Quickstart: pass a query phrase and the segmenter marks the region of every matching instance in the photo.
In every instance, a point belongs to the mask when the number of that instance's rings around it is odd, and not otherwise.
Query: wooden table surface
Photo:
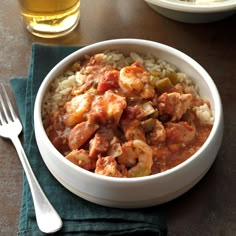
[[[31,47],[34,42],[59,45],[85,45],[108,39],[121,38],[137,38],[153,40],[177,48],[190,56],[200,63],[210,74],[218,87],[223,102],[225,126],[223,142],[213,166],[202,180],[191,190],[177,199],[167,204],[167,212],[169,235],[204,235],[209,236],[214,235],[227,236],[236,235],[236,146],[235,142],[236,126],[236,21],[236,15],[218,22],[205,24],[189,24],[172,21],[156,13],[142,0],[81,0],[81,20],[77,28],[70,34],[62,38],[50,40],[37,38],[28,33],[21,20],[16,0],[1,0],[0,17],[0,62],[1,80],[6,81],[13,77],[26,76],[29,66]],[[16,235],[18,225],[22,186],[22,168],[12,144],[8,141],[0,139],[0,235]]]

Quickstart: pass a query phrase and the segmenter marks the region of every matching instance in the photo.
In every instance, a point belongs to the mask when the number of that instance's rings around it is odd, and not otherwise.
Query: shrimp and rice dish
[[[70,65],[68,69],[53,81],[45,95],[42,107],[42,115],[44,127],[49,138],[57,150],[67,159],[78,166],[94,173],[114,177],[138,177],[151,175],[162,172],[174,167],[183,162],[195,153],[203,144],[211,131],[214,119],[209,101],[199,95],[199,91],[189,76],[179,70],[173,65],[151,55],[143,55],[132,52],[128,56],[116,51],[105,51],[94,55],[88,55]]]

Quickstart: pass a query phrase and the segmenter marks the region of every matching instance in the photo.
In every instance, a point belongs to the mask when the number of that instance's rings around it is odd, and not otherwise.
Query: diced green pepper
[[[153,118],[149,118],[149,119],[142,121],[141,124],[145,132],[146,133],[151,131],[152,130],[153,130],[155,124],[155,120]]]
[[[170,72],[167,77],[169,78],[173,85],[177,85],[175,84],[179,83],[179,79],[177,78],[177,74],[174,72]]]
[[[165,92],[169,87],[173,86],[172,82],[171,81],[168,77],[166,77],[160,80],[156,81],[156,83],[155,87],[158,92],[161,93]]]
[[[156,83],[161,79],[159,77],[151,75],[150,78],[150,82],[153,87],[156,87]]]

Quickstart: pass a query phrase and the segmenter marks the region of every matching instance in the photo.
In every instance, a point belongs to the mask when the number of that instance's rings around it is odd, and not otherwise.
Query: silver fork
[[[36,216],[36,220],[39,228],[42,232],[47,233],[53,233],[59,230],[62,226],[62,221],[60,217],[49,201],[44,193],[41,188],[32,170],[23,148],[19,139],[19,135],[22,130],[22,125],[14,110],[6,91],[5,86],[1,82],[0,103],[0,135],[1,137],[10,139],[14,145],[18,154],[28,181],[32,195],[32,197],[34,204]]]

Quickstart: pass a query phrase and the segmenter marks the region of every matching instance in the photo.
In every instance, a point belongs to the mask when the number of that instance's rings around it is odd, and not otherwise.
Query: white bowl
[[[171,200],[179,196],[187,191],[197,183],[206,173],[214,162],[221,143],[223,131],[223,118],[221,100],[217,89],[213,81],[207,72],[195,61],[183,53],[173,48],[156,42],[134,39],[117,39],[97,43],[83,48],[73,53],[64,59],[51,70],[42,83],[36,98],[34,114],[35,133],[38,146],[43,159],[48,168],[58,181],[73,193],[89,201],[106,206],[125,208],[130,208],[145,207],[160,204]],[[124,53],[134,51],[140,53],[150,53],[176,66],[179,70],[189,74],[200,89],[200,94],[208,98],[211,104],[214,114],[214,122],[212,130],[208,138],[204,144],[196,153],[183,163],[171,169],[161,173],[149,176],[133,178],[119,178],[104,176],[92,173],[81,168],[75,165],[62,156],[54,147],[47,136],[42,123],[41,110],[42,100],[49,85],[55,77],[62,73],[71,63],[87,54],[94,54],[102,51],[106,49],[110,50],[117,49]]]
[[[223,19],[232,15],[236,12],[236,0],[217,0],[219,1],[213,0],[196,0],[196,2],[190,2],[178,0],[145,0],[150,7],[160,14],[171,19],[182,22],[189,23],[207,23],[217,21]]]

